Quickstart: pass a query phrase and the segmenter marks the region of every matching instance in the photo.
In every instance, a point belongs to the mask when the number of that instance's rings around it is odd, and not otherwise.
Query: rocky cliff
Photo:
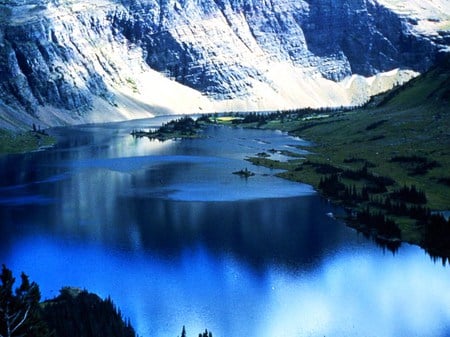
[[[52,125],[144,117],[159,113],[199,112],[203,111],[269,109],[360,104],[370,96],[429,68],[438,52],[449,45],[450,0],[425,0],[403,7],[393,0],[111,0],[0,0],[0,127],[19,127],[33,123]]]

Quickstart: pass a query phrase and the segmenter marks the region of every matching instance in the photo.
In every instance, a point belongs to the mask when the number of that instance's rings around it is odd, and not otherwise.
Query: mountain
[[[408,80],[431,67],[437,54],[448,49],[450,42],[450,0],[401,1],[389,0],[101,0],[0,0],[0,127],[7,128],[29,127],[32,123],[45,126],[146,117],[164,113],[188,113],[233,110],[263,110],[362,104],[371,96]]]

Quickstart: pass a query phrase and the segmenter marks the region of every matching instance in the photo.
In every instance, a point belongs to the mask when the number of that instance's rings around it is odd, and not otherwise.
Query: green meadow
[[[401,232],[401,240],[416,244],[424,245],[427,228],[417,220],[421,217],[390,209],[391,198],[395,205],[400,204],[408,210],[426,210],[430,215],[435,211],[450,211],[450,71],[448,66],[438,66],[404,85],[385,94],[376,97],[363,108],[322,111],[305,110],[281,112],[261,117],[257,122],[242,124],[246,127],[255,127],[282,130],[311,142],[310,146],[305,147],[310,153],[303,158],[292,157],[286,162],[275,161],[266,156],[255,156],[249,159],[251,163],[286,170],[278,176],[291,180],[308,183],[314,186],[326,196],[354,212],[368,211],[373,214],[382,214],[394,222]],[[413,189],[425,194],[426,201],[419,204],[409,201],[407,195],[402,201],[397,198],[402,189]],[[390,182],[385,186],[373,186],[376,180]],[[325,186],[334,174],[334,185]]]
[[[30,131],[18,133],[0,129],[0,154],[21,153],[33,151],[37,150],[40,148],[51,146],[55,143],[55,139],[43,132],[35,131]]]

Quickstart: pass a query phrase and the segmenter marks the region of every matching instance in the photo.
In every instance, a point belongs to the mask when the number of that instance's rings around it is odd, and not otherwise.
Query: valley
[[[249,336],[422,337],[450,336],[450,19],[450,0],[271,0],[0,0],[0,302],[0,337],[128,336],[173,337],[201,330],[200,337]]]

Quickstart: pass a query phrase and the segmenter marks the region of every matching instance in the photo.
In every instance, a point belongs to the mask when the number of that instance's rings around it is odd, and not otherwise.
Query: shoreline
[[[24,132],[19,133],[15,133],[11,131],[4,130],[0,130],[0,156],[12,154],[20,154],[38,151],[42,151],[53,147],[56,143],[56,139],[50,135],[44,130],[42,131],[38,131],[32,130]]]
[[[313,145],[306,147],[299,147],[303,150],[307,149],[311,151],[301,160],[292,155],[288,163],[270,159],[270,157],[261,158],[257,155],[246,159],[253,164],[271,168],[281,169],[285,171],[275,176],[292,181],[309,184],[324,198],[330,201],[335,205],[343,208],[348,216],[340,217],[348,227],[352,228],[375,241],[383,247],[396,253],[402,242],[418,246],[425,250],[433,258],[442,258],[444,265],[450,258],[449,248],[442,244],[438,249],[427,242],[425,224],[419,225],[420,220],[412,218],[405,214],[393,215],[381,206],[375,207],[373,212],[368,215],[376,217],[376,212],[383,213],[382,221],[392,221],[399,231],[395,230],[386,234],[380,232],[375,225],[363,223],[357,219],[359,212],[364,212],[364,207],[373,202],[369,193],[369,199],[359,203],[349,201],[342,197],[330,195],[320,186],[322,179],[332,176],[334,167],[339,172],[340,168],[336,165],[325,163],[321,160],[317,161],[318,170],[306,166],[316,164],[317,158],[327,154],[322,151],[324,146],[316,137],[306,138],[298,133],[290,131],[289,128],[268,127],[264,125],[258,128],[287,132],[290,136],[299,137]],[[448,207],[430,209],[427,202],[424,206],[406,202],[407,207],[413,208],[417,206],[417,208],[423,207],[425,213],[441,215],[450,225],[450,219],[444,215]],[[394,186],[401,188],[401,181],[393,180]],[[364,163],[370,162],[366,158],[355,160]],[[254,128],[256,125],[240,125],[244,128]],[[386,193],[388,197],[393,193],[391,187]],[[361,186],[357,186],[357,195],[361,190]],[[326,162],[333,162],[329,157]],[[312,157],[311,162],[308,157]]]
[[[424,249],[433,257],[442,258],[444,262],[450,258],[450,232],[450,221],[440,214],[450,207],[445,197],[446,185],[438,182],[431,185],[436,178],[430,176],[429,172],[445,171],[445,165],[437,162],[432,155],[437,153],[434,142],[430,149],[421,156],[417,155],[414,148],[401,152],[388,152],[377,144],[373,147],[374,141],[369,135],[374,130],[378,133],[390,123],[386,118],[376,116],[370,108],[362,108],[356,111],[350,110],[335,110],[319,121],[313,116],[323,111],[278,112],[263,115],[253,114],[234,114],[224,118],[220,115],[204,115],[194,124],[196,129],[189,130],[192,137],[197,138],[202,128],[209,125],[276,130],[287,133],[291,136],[307,140],[309,146],[297,146],[302,150],[307,150],[308,154],[300,156],[284,151],[288,160],[282,161],[271,159],[270,150],[265,153],[257,153],[246,160],[255,165],[284,170],[275,176],[292,181],[309,184],[324,198],[341,207],[348,213],[343,219],[348,226],[357,230],[383,246],[395,252],[402,242],[415,245]],[[354,136],[347,130],[345,134],[339,133],[339,128],[344,121],[352,129],[354,121],[365,124],[364,131],[369,134],[365,141],[356,131],[357,141],[350,141]],[[166,135],[167,139],[180,138],[173,130],[177,128],[176,120]],[[375,140],[396,139],[398,132],[379,138]],[[277,152],[284,150],[272,149]]]

